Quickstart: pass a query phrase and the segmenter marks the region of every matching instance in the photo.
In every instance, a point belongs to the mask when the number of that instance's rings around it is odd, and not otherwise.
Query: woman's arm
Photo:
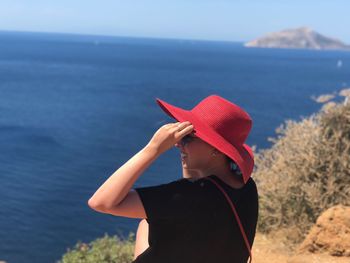
[[[118,215],[134,217],[144,216],[145,211],[144,211],[140,200],[136,192],[131,189],[135,182],[139,177],[161,154],[169,149],[183,137],[194,129],[193,127],[188,121],[180,123],[181,122],[166,124],[159,128],[152,138],[149,143],[118,169],[103,183],[88,201],[88,205],[95,210],[103,212],[113,212],[113,214]]]
[[[134,260],[149,247],[148,239],[149,233],[148,235],[149,230],[149,226],[147,221],[145,220],[147,219],[142,219],[139,224],[138,227],[136,234],[134,256],[133,260]]]
[[[139,177],[149,166],[153,162],[158,158],[159,154],[157,150],[150,145],[147,145],[142,149],[111,175],[98,189],[88,201],[88,205],[92,208],[96,210],[107,210],[119,204],[123,200],[130,190],[134,183]]]

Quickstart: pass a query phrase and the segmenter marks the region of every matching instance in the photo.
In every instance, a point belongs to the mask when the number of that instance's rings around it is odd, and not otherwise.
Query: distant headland
[[[350,46],[344,43],[337,39],[324,36],[310,28],[305,26],[306,27],[302,27],[291,29],[286,29],[282,31],[269,33],[261,37],[251,41],[244,43],[245,48],[246,47],[277,48],[295,48],[304,49],[327,50],[345,50],[350,51]]]

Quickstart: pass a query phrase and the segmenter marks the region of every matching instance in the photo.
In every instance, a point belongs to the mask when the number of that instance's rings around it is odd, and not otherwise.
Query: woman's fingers
[[[171,148],[180,139],[192,131],[194,127],[193,126],[189,121],[185,121],[183,122],[169,123],[164,125],[156,131],[156,132],[151,139],[149,144],[156,148],[160,153],[162,153],[167,150]]]
[[[191,124],[190,124],[186,126],[182,129],[177,132],[177,136],[182,137],[192,132],[194,128],[195,127]]]
[[[191,124],[189,121],[186,121],[182,122],[170,123],[173,125],[170,127],[175,128],[180,127],[184,127]]]
[[[183,132],[187,133],[187,132],[192,130],[194,128],[193,124],[190,124],[190,125],[184,128],[181,132]]]
[[[170,129],[171,132],[173,133],[177,132],[181,132],[185,129],[192,126],[193,128],[193,125],[188,121],[184,121],[186,122],[180,122],[174,123]]]

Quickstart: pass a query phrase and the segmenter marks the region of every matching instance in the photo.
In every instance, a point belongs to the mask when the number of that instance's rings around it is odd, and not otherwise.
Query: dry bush
[[[267,233],[273,230],[286,229],[291,229],[289,238],[292,243],[300,242],[305,236],[310,228],[322,211],[337,204],[350,205],[350,105],[346,89],[339,94],[345,97],[345,101],[337,103],[332,101],[325,104],[319,112],[299,121],[288,120],[276,129],[277,138],[268,138],[274,143],[270,149],[264,149],[255,154],[255,160],[256,168],[253,175],[258,187],[260,203],[258,230]]]

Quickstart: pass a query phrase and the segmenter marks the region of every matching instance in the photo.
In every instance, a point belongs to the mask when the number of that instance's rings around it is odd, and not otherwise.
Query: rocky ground
[[[338,205],[328,209],[321,214],[314,225],[310,230],[303,242],[293,248],[285,243],[286,238],[286,234],[269,236],[259,233],[256,234],[253,246],[253,263],[310,263],[350,263],[350,207]]]
[[[255,239],[252,252],[253,257],[252,263],[350,263],[350,257],[342,257],[332,256],[328,254],[324,253],[314,254],[305,252],[298,254],[294,252],[289,248],[284,245],[278,240],[274,238],[270,238],[260,233],[257,233]]]

